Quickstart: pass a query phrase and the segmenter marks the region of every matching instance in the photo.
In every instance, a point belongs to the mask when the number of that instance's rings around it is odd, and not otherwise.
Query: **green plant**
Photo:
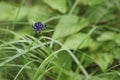
[[[120,68],[119,70],[120,62],[120,28],[119,22],[120,20],[119,16],[120,12],[120,7],[119,9],[120,1],[118,0],[61,0],[19,0],[15,2],[15,0],[11,1],[7,0],[6,1],[2,0],[0,3],[0,12],[1,16],[0,21],[0,80],[119,80],[120,76]],[[39,21],[47,25],[45,30],[43,30],[39,33],[36,33],[32,27],[32,21],[39,22]]]

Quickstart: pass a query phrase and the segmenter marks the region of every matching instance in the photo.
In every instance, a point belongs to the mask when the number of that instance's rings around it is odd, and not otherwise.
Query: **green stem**
[[[76,7],[79,1],[80,0],[76,0],[71,9],[69,13],[69,14],[73,14],[72,13]]]

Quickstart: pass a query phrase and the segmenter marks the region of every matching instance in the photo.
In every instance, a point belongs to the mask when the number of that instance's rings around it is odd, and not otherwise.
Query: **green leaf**
[[[100,6],[92,7],[92,8],[87,9],[85,16],[88,18],[91,23],[95,23],[95,24],[98,23],[99,21],[104,21],[105,20],[106,21],[106,20],[109,20],[109,17],[111,19],[110,17],[112,17],[107,15],[110,15],[110,14],[108,14],[108,9],[105,8]],[[108,16],[108,17],[107,16]],[[113,16],[112,16],[113,17]]]
[[[71,71],[65,71],[63,72],[67,74],[67,79],[65,79],[66,77],[62,79],[59,80],[84,80],[84,76],[76,73],[77,72]]]
[[[93,6],[98,5],[96,4],[100,4],[104,1],[102,0],[80,0],[80,2],[86,5]]]
[[[65,51],[61,51],[61,53],[60,51],[58,55],[55,56],[57,56],[54,60],[53,62],[57,67],[60,71],[62,67],[63,68],[67,70],[71,70],[71,59],[70,55],[66,52]]]
[[[120,47],[120,34],[118,34],[116,39],[115,41]]]
[[[105,73],[104,74],[99,76],[101,79],[99,80],[119,80],[120,78],[120,72],[118,71],[114,71]],[[95,80],[97,80],[96,78]]]
[[[77,32],[81,30],[87,26],[89,25],[89,20],[86,18],[81,18],[74,26],[70,27],[70,32],[71,34]]]
[[[112,32],[106,32],[108,31],[105,32],[100,35],[101,36],[97,38],[98,41],[102,41],[115,40],[116,38],[116,33]]]
[[[49,17],[51,17],[49,16],[53,13],[48,12],[48,8],[41,5],[35,5],[37,6],[32,6],[34,7],[30,8],[30,13],[28,14],[28,18],[29,22],[32,20],[36,22],[41,21],[41,22],[45,20]],[[43,9],[43,7],[44,7],[44,8]]]
[[[119,73],[120,75],[120,72],[116,71],[111,71],[113,72],[109,72],[103,73],[99,75],[97,75],[91,76],[89,80],[119,80],[120,78]]]
[[[89,47],[90,45],[92,45],[93,41],[90,37],[87,37],[87,35],[83,33],[79,33],[72,36],[71,36],[67,38],[66,42],[64,44],[65,46],[70,49],[76,49],[79,46],[79,48],[86,48],[86,47]],[[87,37],[87,39],[85,39]],[[80,44],[82,44],[81,46]],[[79,45],[80,45],[80,46]]]
[[[112,54],[104,53],[96,53],[98,54],[93,54],[92,57],[93,61],[97,64],[98,64],[98,66],[102,69],[100,70],[105,71],[108,67],[113,61],[113,55]]]
[[[43,0],[43,1],[53,8],[54,9],[55,9],[63,13],[65,13],[67,9],[66,4],[66,0]]]
[[[77,23],[78,19],[78,17],[74,15],[66,15],[62,17],[59,22],[55,29],[55,31],[53,35],[53,38],[59,38],[67,36],[74,32],[74,28],[73,28],[76,23]]]
[[[113,52],[115,59],[119,60],[120,63],[120,48],[119,47],[114,49],[113,48]]]

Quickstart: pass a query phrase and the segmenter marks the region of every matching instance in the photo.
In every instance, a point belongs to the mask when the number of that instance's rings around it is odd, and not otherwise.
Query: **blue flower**
[[[34,28],[35,32],[38,32],[44,29],[45,29],[46,25],[44,25],[40,22],[37,22],[33,25],[31,26]]]

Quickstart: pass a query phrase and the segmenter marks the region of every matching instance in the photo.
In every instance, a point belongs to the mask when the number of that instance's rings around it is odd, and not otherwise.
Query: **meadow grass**
[[[81,49],[80,48],[84,43],[86,41],[93,35],[96,33],[99,33],[100,27],[99,29],[98,23],[103,17],[107,15],[107,14],[111,8],[110,8],[106,11],[100,16],[97,19],[93,24],[88,24],[89,29],[87,30],[86,31],[86,35],[78,45],[76,49],[70,49],[64,45],[65,44],[61,42],[61,40],[53,38],[51,34],[55,31],[55,29],[49,29],[42,31],[41,30],[41,34],[39,33],[32,32],[33,34],[25,34],[23,35],[15,31],[16,25],[24,25],[31,26],[31,23],[18,21],[17,20],[18,17],[25,0],[22,0],[19,7],[14,19],[13,22],[2,22],[0,26],[7,24],[6,28],[0,28],[0,32],[6,33],[5,34],[4,39],[0,39],[0,69],[0,80],[108,80],[111,75],[116,78],[111,78],[111,80],[114,79],[119,80],[120,74],[120,72],[116,70],[111,70],[114,68],[119,67],[120,64],[115,65],[111,67],[110,66],[106,69],[102,71],[102,69],[101,64],[97,64],[97,58],[95,58],[96,60],[94,60],[93,56],[96,55],[96,57],[99,57],[95,54],[92,53],[97,53],[98,48],[94,51],[91,50],[91,53],[89,50],[88,52]],[[55,20],[58,20],[65,16],[63,15],[57,15],[59,16],[54,16],[43,21],[42,23],[44,24],[48,24]],[[79,0],[75,0],[71,7],[71,8],[66,15],[73,15],[75,10],[76,10],[78,3],[79,5]],[[119,29],[112,27],[105,27],[102,27],[119,33],[120,31]],[[100,43],[96,41],[98,45],[100,45],[105,46]],[[89,69],[89,68],[93,62],[93,67]],[[76,55],[76,54],[80,54],[80,58]],[[36,38],[34,34],[35,34],[39,35]],[[12,24],[12,29],[8,28],[11,27],[10,24]],[[46,36],[46,34],[50,34],[49,36]],[[86,60],[87,62],[91,61],[91,62],[87,64]],[[109,62],[110,61],[105,59],[105,60]],[[86,54],[86,53],[90,53],[91,54]]]

